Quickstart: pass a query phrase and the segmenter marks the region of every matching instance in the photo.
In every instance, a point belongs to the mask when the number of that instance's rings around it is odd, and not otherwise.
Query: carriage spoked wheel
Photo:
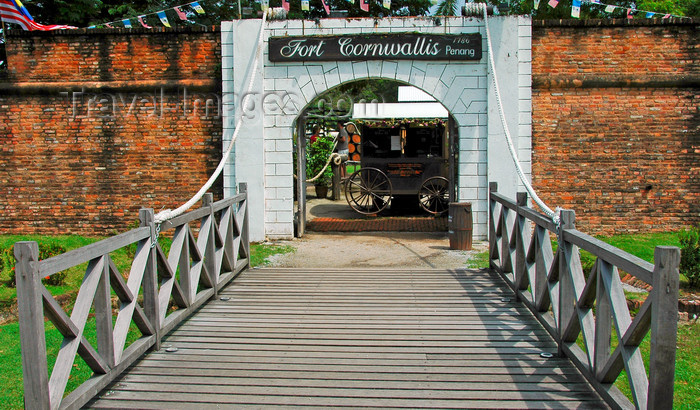
[[[392,186],[391,182],[385,173],[376,168],[366,167],[354,172],[348,179],[345,184],[345,194],[347,202],[353,209],[359,213],[368,215],[377,214],[386,208],[390,202],[392,190]]]
[[[421,186],[418,194],[419,204],[425,211],[434,215],[443,215],[449,208],[449,182],[445,177],[437,177],[428,178]]]

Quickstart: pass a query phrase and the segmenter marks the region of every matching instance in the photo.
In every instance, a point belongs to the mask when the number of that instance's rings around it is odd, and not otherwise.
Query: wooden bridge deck
[[[556,345],[527,309],[512,299],[505,283],[496,274],[486,271],[405,270],[347,271],[252,269],[244,273],[181,326],[164,338],[162,350],[150,353],[87,405],[94,408],[227,408],[288,406],[411,408],[602,408],[607,407],[567,359],[540,357],[541,352],[556,353]]]

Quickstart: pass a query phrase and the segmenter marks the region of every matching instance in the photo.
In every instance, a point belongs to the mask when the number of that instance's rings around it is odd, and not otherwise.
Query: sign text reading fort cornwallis
[[[331,36],[303,37],[270,37],[269,42],[269,59],[273,62],[296,61],[327,61],[372,60],[400,60],[404,59],[417,60],[480,60],[482,56],[482,42],[480,33],[452,35],[433,35],[414,33],[403,33],[399,34]]]

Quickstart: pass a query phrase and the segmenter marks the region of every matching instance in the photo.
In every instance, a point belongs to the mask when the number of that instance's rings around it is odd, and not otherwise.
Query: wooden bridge
[[[248,269],[247,208],[245,185],[237,196],[214,203],[209,195],[201,208],[156,227],[151,210],[142,210],[140,228],[44,261],[38,261],[37,245],[27,241],[15,245],[26,408],[226,408],[278,406],[424,408],[670,408],[673,396],[679,257],[677,248],[657,248],[654,266],[583,234],[573,227],[573,212],[561,211],[561,226],[526,207],[526,197],[520,194],[516,203],[491,190],[490,270],[375,270],[339,271],[299,269]],[[41,278],[86,262],[86,276],[69,317],[42,285]],[[629,315],[617,271],[618,267],[655,286],[635,318]],[[48,318],[65,337],[54,366],[48,373],[44,319]],[[95,374],[69,395],[64,394],[76,356],[82,357]],[[137,244],[127,282],[110,258],[111,252]],[[579,248],[595,254],[597,261],[587,276],[581,268]],[[628,374],[632,403],[613,384],[623,370]],[[638,345],[651,333],[651,359],[646,370]],[[96,349],[85,335],[86,325],[96,327]],[[172,244],[166,254],[157,235],[172,236]],[[557,236],[559,247],[553,252],[549,233]],[[127,341],[136,328],[139,336],[128,345]],[[115,312],[111,292],[118,298]]]

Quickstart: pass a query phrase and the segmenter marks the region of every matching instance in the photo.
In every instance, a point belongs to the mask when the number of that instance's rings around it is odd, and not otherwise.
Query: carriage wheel
[[[449,209],[449,194],[448,190],[449,182],[446,178],[440,177],[433,177],[428,179],[422,184],[418,194],[418,197],[420,205],[425,211],[434,215],[442,215]]]
[[[379,213],[387,207],[391,199],[392,187],[391,182],[384,172],[375,168],[361,168],[350,176],[346,182],[345,189],[345,194],[347,202],[353,209],[359,213],[369,215]]]

